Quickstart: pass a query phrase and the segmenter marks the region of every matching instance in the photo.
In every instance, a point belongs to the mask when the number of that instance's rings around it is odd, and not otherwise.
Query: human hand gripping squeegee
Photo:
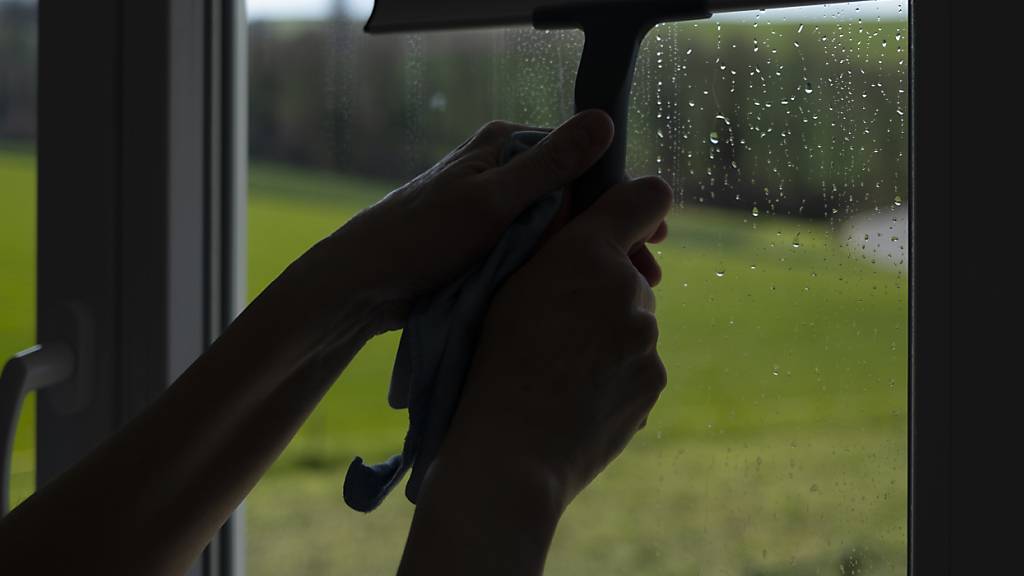
[[[415,503],[425,474],[440,448],[456,408],[484,318],[492,296],[508,276],[518,269],[544,240],[547,231],[557,230],[567,219],[585,210],[606,190],[624,180],[628,106],[637,51],[645,34],[659,22],[708,18],[715,12],[817,4],[808,0],[667,0],[554,2],[549,0],[377,0],[366,30],[373,33],[530,24],[544,29],[581,28],[587,36],[575,86],[576,112],[597,108],[607,112],[615,124],[614,140],[604,156],[569,189],[555,191],[532,205],[507,229],[494,249],[480,264],[452,285],[417,300],[405,325],[394,366],[388,398],[392,408],[409,410],[409,427],[401,453],[380,464],[366,464],[357,456],[347,471],[343,493],[347,505],[364,513],[375,509],[411,469],[405,495]],[[546,137],[545,132],[520,132],[513,135],[501,154],[501,165]]]
[[[823,0],[541,0],[377,0],[365,30],[370,33],[403,32],[450,29],[525,25],[530,24],[539,29],[582,29],[585,35],[585,44],[575,83],[575,108],[577,112],[597,108],[609,114],[615,125],[614,139],[605,155],[570,188],[570,215],[581,213],[602,193],[625,178],[628,106],[638,48],[649,30],[661,22],[707,19],[716,13],[786,7],[829,4],[839,2]]]

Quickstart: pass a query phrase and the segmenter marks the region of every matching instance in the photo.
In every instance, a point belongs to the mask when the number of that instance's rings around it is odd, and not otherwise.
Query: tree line
[[[631,105],[629,164],[630,173],[660,173],[675,186],[682,202],[822,218],[889,205],[906,196],[907,72],[905,22],[766,22],[757,23],[678,23],[658,27],[646,38],[638,64]],[[494,117],[543,127],[557,124],[572,113],[572,86],[583,40],[579,32],[519,30],[369,36],[340,12],[326,20],[301,22],[253,21],[249,28],[249,133],[251,158],[400,181],[416,175],[467,138],[479,126]],[[0,140],[31,140],[34,136],[35,12],[21,3],[0,6]]]

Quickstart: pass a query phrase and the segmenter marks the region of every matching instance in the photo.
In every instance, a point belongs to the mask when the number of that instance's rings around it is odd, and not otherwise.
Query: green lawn
[[[672,213],[670,239],[659,249],[666,280],[656,291],[662,334],[660,347],[671,381],[649,424],[626,452],[570,509],[552,546],[548,574],[888,575],[905,573],[907,482],[907,289],[905,277],[845,251],[837,225],[683,206]],[[398,492],[370,516],[352,512],[339,499],[346,464],[356,453],[376,460],[400,449],[406,415],[387,409],[385,394],[397,336],[375,339],[363,351],[247,501],[248,557],[250,574],[384,574],[394,572],[412,509]],[[257,164],[251,172],[249,212],[249,288],[253,296],[304,249],[389,189],[387,184]],[[0,261],[0,353],[6,355],[32,342],[32,156],[0,152]],[[19,462],[30,465],[30,418],[23,419],[19,434]]]
[[[0,362],[5,362],[10,355],[35,344],[35,251],[36,247],[35,196],[35,156],[28,151],[0,146]],[[34,416],[35,396],[34,392],[26,399],[18,426],[12,462],[11,504],[15,505],[30,495],[34,481],[34,451],[35,439]]]

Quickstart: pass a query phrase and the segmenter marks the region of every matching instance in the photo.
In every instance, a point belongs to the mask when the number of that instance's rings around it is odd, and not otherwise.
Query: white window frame
[[[92,0],[88,2],[39,2],[38,196],[37,338],[44,348],[59,343],[75,351],[75,371],[71,380],[39,390],[37,405],[37,484],[41,486],[71,466],[153,401],[210,344],[245,303],[244,266],[247,156],[246,21],[244,0]],[[243,518],[241,510],[234,514],[189,573],[204,576],[244,574]]]

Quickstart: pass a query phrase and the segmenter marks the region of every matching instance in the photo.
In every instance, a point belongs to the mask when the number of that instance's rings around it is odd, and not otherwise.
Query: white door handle
[[[62,343],[54,343],[43,345],[37,345],[16,354],[8,361],[0,375],[0,517],[5,516],[9,509],[9,502],[14,438],[23,399],[29,392],[57,385],[73,376],[75,365],[75,355],[70,347]]]

